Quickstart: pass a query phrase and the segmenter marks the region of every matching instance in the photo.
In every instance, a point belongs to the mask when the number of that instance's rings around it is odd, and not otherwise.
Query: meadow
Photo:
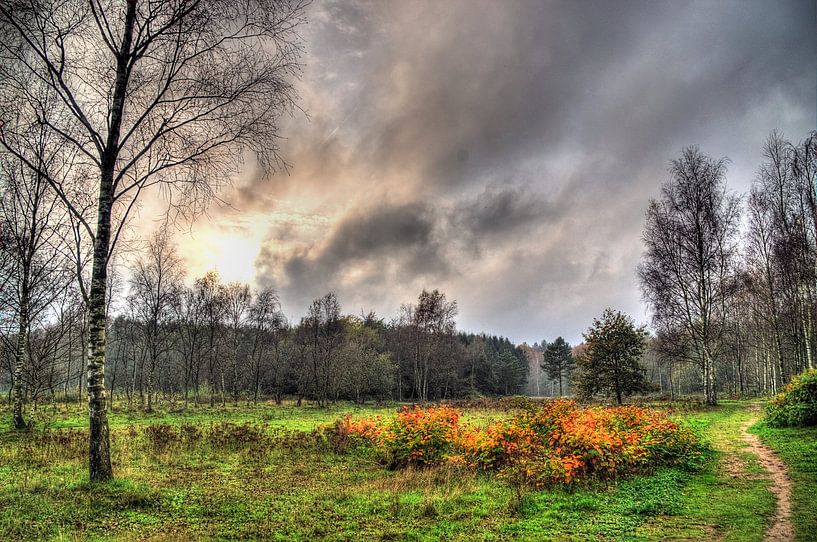
[[[746,424],[788,464],[793,482],[793,520],[798,541],[817,539],[817,525],[808,502],[817,489],[817,429],[774,429],[754,420],[761,415],[744,402],[728,401],[709,409],[693,403],[655,405],[698,436],[704,452],[693,461],[654,469],[646,474],[536,489],[481,472],[444,464],[428,467],[386,468],[370,446],[338,446],[322,430],[348,415],[351,420],[393,416],[398,406],[337,404],[326,408],[268,404],[197,408],[148,414],[114,409],[110,419],[116,481],[99,484],[88,483],[85,405],[52,405],[39,409],[33,430],[19,433],[11,428],[6,410],[0,428],[0,540],[228,540],[243,539],[304,540],[760,540],[776,509],[767,474],[743,442],[742,429]],[[466,404],[460,407],[466,422],[481,428],[514,415],[513,401]]]

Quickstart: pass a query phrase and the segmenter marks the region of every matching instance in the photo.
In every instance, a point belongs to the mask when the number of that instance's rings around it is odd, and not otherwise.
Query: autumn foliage
[[[579,481],[594,479],[610,480],[625,475],[648,471],[656,466],[686,461],[698,454],[696,439],[690,430],[670,420],[661,412],[634,406],[610,407],[581,407],[571,401],[561,400],[546,403],[542,406],[526,410],[507,420],[483,428],[460,422],[460,411],[449,406],[405,407],[392,419],[372,418],[355,420],[348,416],[336,423],[336,430],[372,444],[387,464],[394,467],[437,464],[445,462],[496,473],[512,482],[540,487],[555,484],[569,485]]]

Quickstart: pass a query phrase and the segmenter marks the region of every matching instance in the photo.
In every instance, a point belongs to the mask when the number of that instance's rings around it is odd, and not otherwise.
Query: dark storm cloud
[[[402,205],[386,205],[378,206],[366,213],[357,213],[341,222],[329,242],[329,246],[324,254],[333,260],[340,261],[355,259],[364,259],[385,251],[402,250],[411,247],[432,245],[433,220],[430,209],[420,204],[411,203]]]
[[[278,278],[285,286],[285,296],[300,301],[317,291],[326,291],[351,287],[370,287],[376,284],[385,284],[388,279],[400,280],[409,277],[427,276],[443,277],[449,273],[448,265],[443,256],[437,230],[439,221],[433,209],[420,203],[392,204],[384,203],[376,206],[354,211],[339,221],[325,240],[305,249],[301,248],[280,255],[265,249],[260,255],[256,265],[261,269],[272,270],[279,268]]]
[[[352,287],[395,287],[392,283],[405,284],[420,279],[434,283],[447,280],[456,274],[451,265],[472,257],[483,248],[492,249],[492,239],[531,233],[547,221],[555,218],[551,204],[524,187],[488,188],[475,197],[450,205],[438,202],[385,203],[352,211],[337,222],[323,241],[282,254],[265,249],[258,258],[257,267],[272,273],[278,268],[277,276],[287,295],[302,302],[298,296],[321,290],[343,290]],[[274,231],[278,239],[291,235],[291,224]]]
[[[258,259],[259,281],[278,284],[295,313],[328,288],[336,288],[342,299],[393,314],[399,301],[409,301],[422,286],[441,287],[459,300],[461,325],[473,329],[485,329],[531,341],[559,333],[574,339],[608,303],[646,320],[633,272],[639,257],[644,207],[666,178],[667,163],[686,145],[699,144],[705,153],[732,158],[729,183],[744,191],[757,167],[762,139],[775,127],[798,139],[814,127],[817,60],[817,8],[813,1],[619,2],[450,0],[445,2],[316,1],[306,39],[310,46],[301,94],[311,120],[295,119],[286,129],[285,155],[294,165],[291,175],[243,185],[241,203],[248,209],[262,209],[295,194],[333,221],[322,236],[282,248],[273,234]]]
[[[475,198],[458,205],[453,221],[457,227],[463,228],[478,238],[485,235],[509,234],[527,226],[546,220],[554,220],[558,211],[551,203],[546,201],[526,188],[514,187],[499,189],[495,187],[488,187]]]

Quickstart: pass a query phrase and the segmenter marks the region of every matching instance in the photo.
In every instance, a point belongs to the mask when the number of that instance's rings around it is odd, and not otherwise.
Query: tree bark
[[[97,229],[94,244],[93,264],[89,300],[89,349],[87,377],[88,381],[90,438],[89,447],[89,472],[91,481],[105,481],[114,478],[110,457],[110,444],[104,371],[106,351],[106,325],[107,271],[111,234],[111,218],[114,199],[114,173],[118,156],[120,132],[124,110],[124,104],[129,76],[128,64],[136,16],[136,0],[128,0],[121,47],[117,57],[116,80],[114,85],[108,135],[100,165],[100,182],[98,202]]]
[[[13,421],[15,429],[25,429],[27,426],[23,416],[23,395],[22,391],[23,377],[22,379],[28,326],[28,293],[26,285],[27,277],[24,280],[19,313],[19,327],[16,345],[14,375],[13,383],[14,387],[13,400]]]
[[[146,412],[152,412],[153,410],[154,380],[155,382],[155,370],[156,362],[154,357],[153,359],[153,354],[151,354],[151,360],[149,364],[148,369],[146,389],[147,398],[146,399]]]
[[[90,480],[95,481],[104,481],[114,478],[110,458],[110,445],[105,384],[104,376],[106,341],[106,316],[105,307],[107,280],[107,265],[110,230],[112,195],[112,167],[110,172],[103,172],[101,180],[97,228],[91,286],[89,297],[89,348],[87,369],[90,433],[89,466]]]
[[[706,347],[704,347],[703,360],[704,365],[703,370],[704,381],[705,401],[707,405],[713,406],[717,405],[716,387],[714,369],[711,355]]]

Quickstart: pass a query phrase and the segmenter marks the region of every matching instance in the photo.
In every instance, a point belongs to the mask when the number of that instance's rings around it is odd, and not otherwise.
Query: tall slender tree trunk
[[[113,92],[108,134],[100,162],[100,181],[98,201],[97,228],[94,243],[93,264],[88,304],[89,322],[89,351],[87,368],[89,412],[89,472],[91,481],[105,481],[114,478],[110,457],[110,442],[105,383],[106,330],[107,320],[106,308],[107,286],[107,270],[111,236],[111,218],[114,199],[114,173],[118,156],[120,132],[129,75],[128,65],[136,16],[136,0],[128,0],[120,49],[117,55],[116,77]]]
[[[26,348],[26,343],[28,327],[28,301],[27,272],[25,272],[19,311],[19,325],[15,353],[13,405],[13,421],[15,429],[25,429],[27,426],[23,416],[23,370]]]
[[[813,368],[812,349],[812,326],[811,309],[812,305],[808,298],[804,304],[803,311],[802,325],[804,346],[805,348],[805,364],[806,368]]]
[[[535,377],[536,393],[537,397],[541,396],[540,384],[541,378],[541,367],[537,359],[535,369]]]
[[[91,481],[103,481],[112,479],[113,475],[110,457],[110,442],[104,374],[106,346],[106,308],[107,268],[110,237],[111,208],[113,199],[113,162],[102,174],[99,198],[98,217],[91,285],[89,297],[89,341],[87,370],[90,437],[89,442],[89,472]]]
[[[78,383],[77,394],[77,402],[81,403],[83,399],[83,383],[84,381],[82,373],[82,368],[88,366],[88,331],[87,327],[89,317],[86,311],[80,330],[80,344],[81,356],[77,379]]]
[[[73,323],[72,321],[68,328],[68,344],[67,359],[66,376],[64,381],[63,390],[64,401],[68,404],[69,390],[71,376],[73,353],[73,337],[72,333]]]
[[[703,360],[704,368],[703,373],[704,379],[705,404],[713,406],[717,404],[717,398],[715,386],[715,377],[713,364],[711,355],[709,352],[708,348],[704,347]]]
[[[120,358],[122,358],[122,341],[117,341],[118,345],[117,349],[117,353],[111,373],[111,384],[109,398],[108,397],[109,406],[108,408],[113,412],[114,395],[116,375],[119,362]]]
[[[188,406],[189,388],[190,387],[191,369],[190,364],[185,363],[184,372],[184,390],[183,394],[184,406],[186,410]]]
[[[232,368],[233,375],[232,376],[232,397],[234,406],[238,406],[239,392],[239,381],[237,357],[237,353],[234,353],[233,357]]]
[[[156,365],[155,354],[151,354],[151,359],[148,366],[148,370],[146,388],[146,412],[152,412],[153,408],[153,402],[155,379],[155,369]]]
[[[226,407],[226,394],[225,375],[223,365],[220,368],[220,394],[222,407]]]
[[[397,385],[398,391],[398,402],[402,402],[402,367],[398,356],[397,371],[398,381]]]

